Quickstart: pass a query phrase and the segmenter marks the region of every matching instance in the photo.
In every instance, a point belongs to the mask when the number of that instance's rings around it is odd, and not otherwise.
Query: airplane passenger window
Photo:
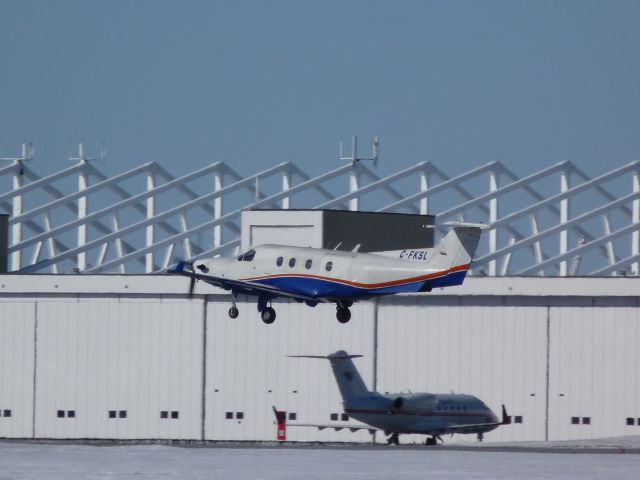
[[[279,267],[280,266],[282,266],[283,262],[283,257],[281,256],[279,257],[278,257],[276,261],[276,265]]]
[[[307,259],[305,263],[305,267],[306,269],[310,269],[312,265],[312,261],[311,259]]]
[[[291,258],[289,261],[289,265],[292,269],[294,267],[296,263],[296,259],[295,258]]]
[[[328,261],[325,266],[326,271],[331,271],[333,266],[333,262],[329,261]]]

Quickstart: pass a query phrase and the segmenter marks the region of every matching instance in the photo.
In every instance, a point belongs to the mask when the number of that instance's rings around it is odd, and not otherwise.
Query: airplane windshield
[[[243,254],[238,257],[237,258],[238,261],[252,261],[255,255],[255,250],[251,250]]]

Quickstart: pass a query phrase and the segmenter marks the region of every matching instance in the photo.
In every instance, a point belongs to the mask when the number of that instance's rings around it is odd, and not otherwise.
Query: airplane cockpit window
[[[238,261],[252,261],[255,255],[255,250],[251,250],[243,254],[238,257],[237,258]]]
[[[289,265],[291,269],[292,268],[294,267],[296,263],[296,259],[295,258],[291,258],[289,261]]]
[[[276,265],[279,267],[282,266],[283,262],[283,257],[281,256],[279,257],[278,257],[276,261]]]
[[[312,265],[312,261],[311,259],[307,259],[305,263],[305,267],[306,269],[310,269]]]
[[[333,262],[329,261],[328,261],[325,266],[326,271],[331,271],[333,266]]]

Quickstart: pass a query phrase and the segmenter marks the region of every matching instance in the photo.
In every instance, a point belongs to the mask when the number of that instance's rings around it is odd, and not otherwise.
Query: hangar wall
[[[288,358],[287,354],[325,354],[341,349],[365,355],[355,361],[368,385],[383,391],[418,391],[470,393],[478,396],[497,412],[503,402],[517,422],[486,435],[485,441],[576,439],[640,434],[640,349],[640,315],[637,278],[469,278],[463,286],[416,296],[398,296],[354,305],[351,323],[337,324],[330,304],[311,308],[295,303],[277,302],[278,321],[269,327],[260,321],[254,303],[241,301],[239,319],[227,318],[228,296],[199,282],[194,300],[184,298],[185,279],[161,276],[7,275],[0,278],[0,438],[34,438],[181,439],[196,440],[275,440],[272,405],[296,415],[296,422],[331,423],[331,414],[342,414],[339,394],[327,361]],[[289,427],[288,438],[295,441],[371,441],[369,433]]]

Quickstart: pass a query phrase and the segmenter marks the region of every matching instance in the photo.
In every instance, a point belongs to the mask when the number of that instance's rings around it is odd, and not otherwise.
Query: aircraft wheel
[[[276,313],[274,309],[270,307],[268,307],[261,311],[261,317],[262,321],[266,324],[272,324],[276,319]]]
[[[238,309],[235,305],[231,307],[228,312],[229,317],[233,319],[237,318],[239,314],[239,310]]]
[[[343,307],[339,307],[336,312],[336,316],[337,320],[341,323],[348,323],[351,318],[351,313],[349,309],[350,308]]]
[[[387,438],[387,442],[389,445],[396,444],[394,445],[399,445],[399,434],[397,433],[393,433]]]
[[[425,444],[428,446],[432,446],[437,445],[437,441],[436,441],[435,437],[427,437]]]

